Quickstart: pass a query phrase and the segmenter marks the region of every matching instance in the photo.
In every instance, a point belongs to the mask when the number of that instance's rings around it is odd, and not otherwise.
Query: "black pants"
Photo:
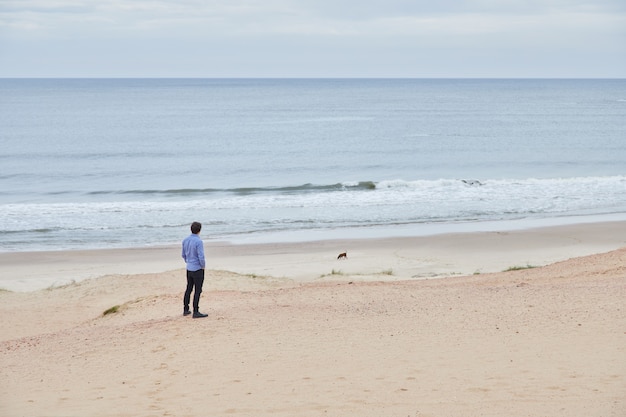
[[[191,271],[187,270],[187,285],[186,290],[184,296],[184,307],[185,311],[189,310],[190,299],[192,291],[194,292],[193,305],[193,311],[199,311],[199,301],[203,286],[204,278],[204,268],[196,271]]]

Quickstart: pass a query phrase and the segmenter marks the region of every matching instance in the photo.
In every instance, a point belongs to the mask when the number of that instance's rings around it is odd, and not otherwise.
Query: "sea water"
[[[257,241],[418,234],[422,231],[458,231],[469,225],[506,227],[521,221],[559,222],[566,218],[581,222],[600,216],[626,217],[626,80],[338,79],[0,79],[0,251],[16,251],[161,246],[175,243],[188,234],[191,221],[202,221],[204,240]]]

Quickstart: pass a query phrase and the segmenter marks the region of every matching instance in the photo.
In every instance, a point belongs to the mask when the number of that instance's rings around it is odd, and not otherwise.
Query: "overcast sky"
[[[429,77],[626,77],[626,0],[379,0],[0,0],[0,77]]]

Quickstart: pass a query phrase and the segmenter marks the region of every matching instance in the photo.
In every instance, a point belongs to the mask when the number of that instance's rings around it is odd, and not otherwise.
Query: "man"
[[[204,252],[203,243],[199,236],[202,225],[198,222],[191,223],[191,230],[192,234],[183,240],[182,245],[182,256],[186,264],[187,285],[184,297],[184,310],[183,315],[186,316],[190,314],[189,305],[192,291],[194,292],[193,305],[193,318],[201,318],[209,316],[199,311],[199,301],[202,290],[204,278],[205,259]]]

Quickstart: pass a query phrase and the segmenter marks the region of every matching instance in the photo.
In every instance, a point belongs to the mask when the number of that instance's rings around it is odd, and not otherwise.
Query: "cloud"
[[[49,68],[69,62],[74,70],[89,66],[74,61],[77,53],[102,68],[107,62],[116,62],[116,68],[130,68],[129,59],[135,56],[153,64],[151,68],[169,66],[173,72],[192,66],[212,75],[220,67],[220,75],[254,69],[265,75],[290,70],[297,74],[310,74],[311,68],[326,68],[324,74],[349,74],[352,61],[354,74],[381,68],[395,73],[420,75],[419,67],[430,74],[457,64],[454,57],[471,49],[477,58],[463,63],[466,68],[481,66],[479,60],[492,61],[499,56],[524,56],[538,68],[547,64],[546,73],[556,66],[550,56],[565,56],[572,67],[578,59],[580,68],[589,68],[591,59],[596,60],[601,73],[626,74],[625,56],[626,30],[626,2],[606,0],[464,0],[417,1],[409,0],[365,1],[295,0],[4,0],[0,5],[0,59],[6,57],[16,72],[18,58],[30,57],[30,62],[37,62],[35,55],[44,53]],[[200,50],[205,57],[204,61],[195,56]],[[425,57],[417,63],[410,55]],[[141,72],[138,61],[132,71]]]
[[[273,34],[349,35],[366,33],[383,34],[397,32],[392,25],[384,26],[384,22],[400,24],[402,29],[413,23],[427,27],[431,21],[446,29],[457,22],[471,20],[494,26],[494,21],[501,21],[501,25],[521,19],[546,16],[567,16],[578,13],[593,14],[608,14],[625,11],[621,1],[593,1],[549,0],[539,1],[483,0],[455,1],[447,0],[435,1],[389,0],[385,1],[277,0],[258,1],[252,0],[216,0],[210,1],[188,0],[89,0],[85,1],[67,0],[5,0],[0,8],[0,22],[14,31],[40,29],[45,36],[118,31],[126,35],[135,30],[140,32],[167,30],[173,35],[183,36],[189,33],[218,34],[222,36],[260,35]]]

